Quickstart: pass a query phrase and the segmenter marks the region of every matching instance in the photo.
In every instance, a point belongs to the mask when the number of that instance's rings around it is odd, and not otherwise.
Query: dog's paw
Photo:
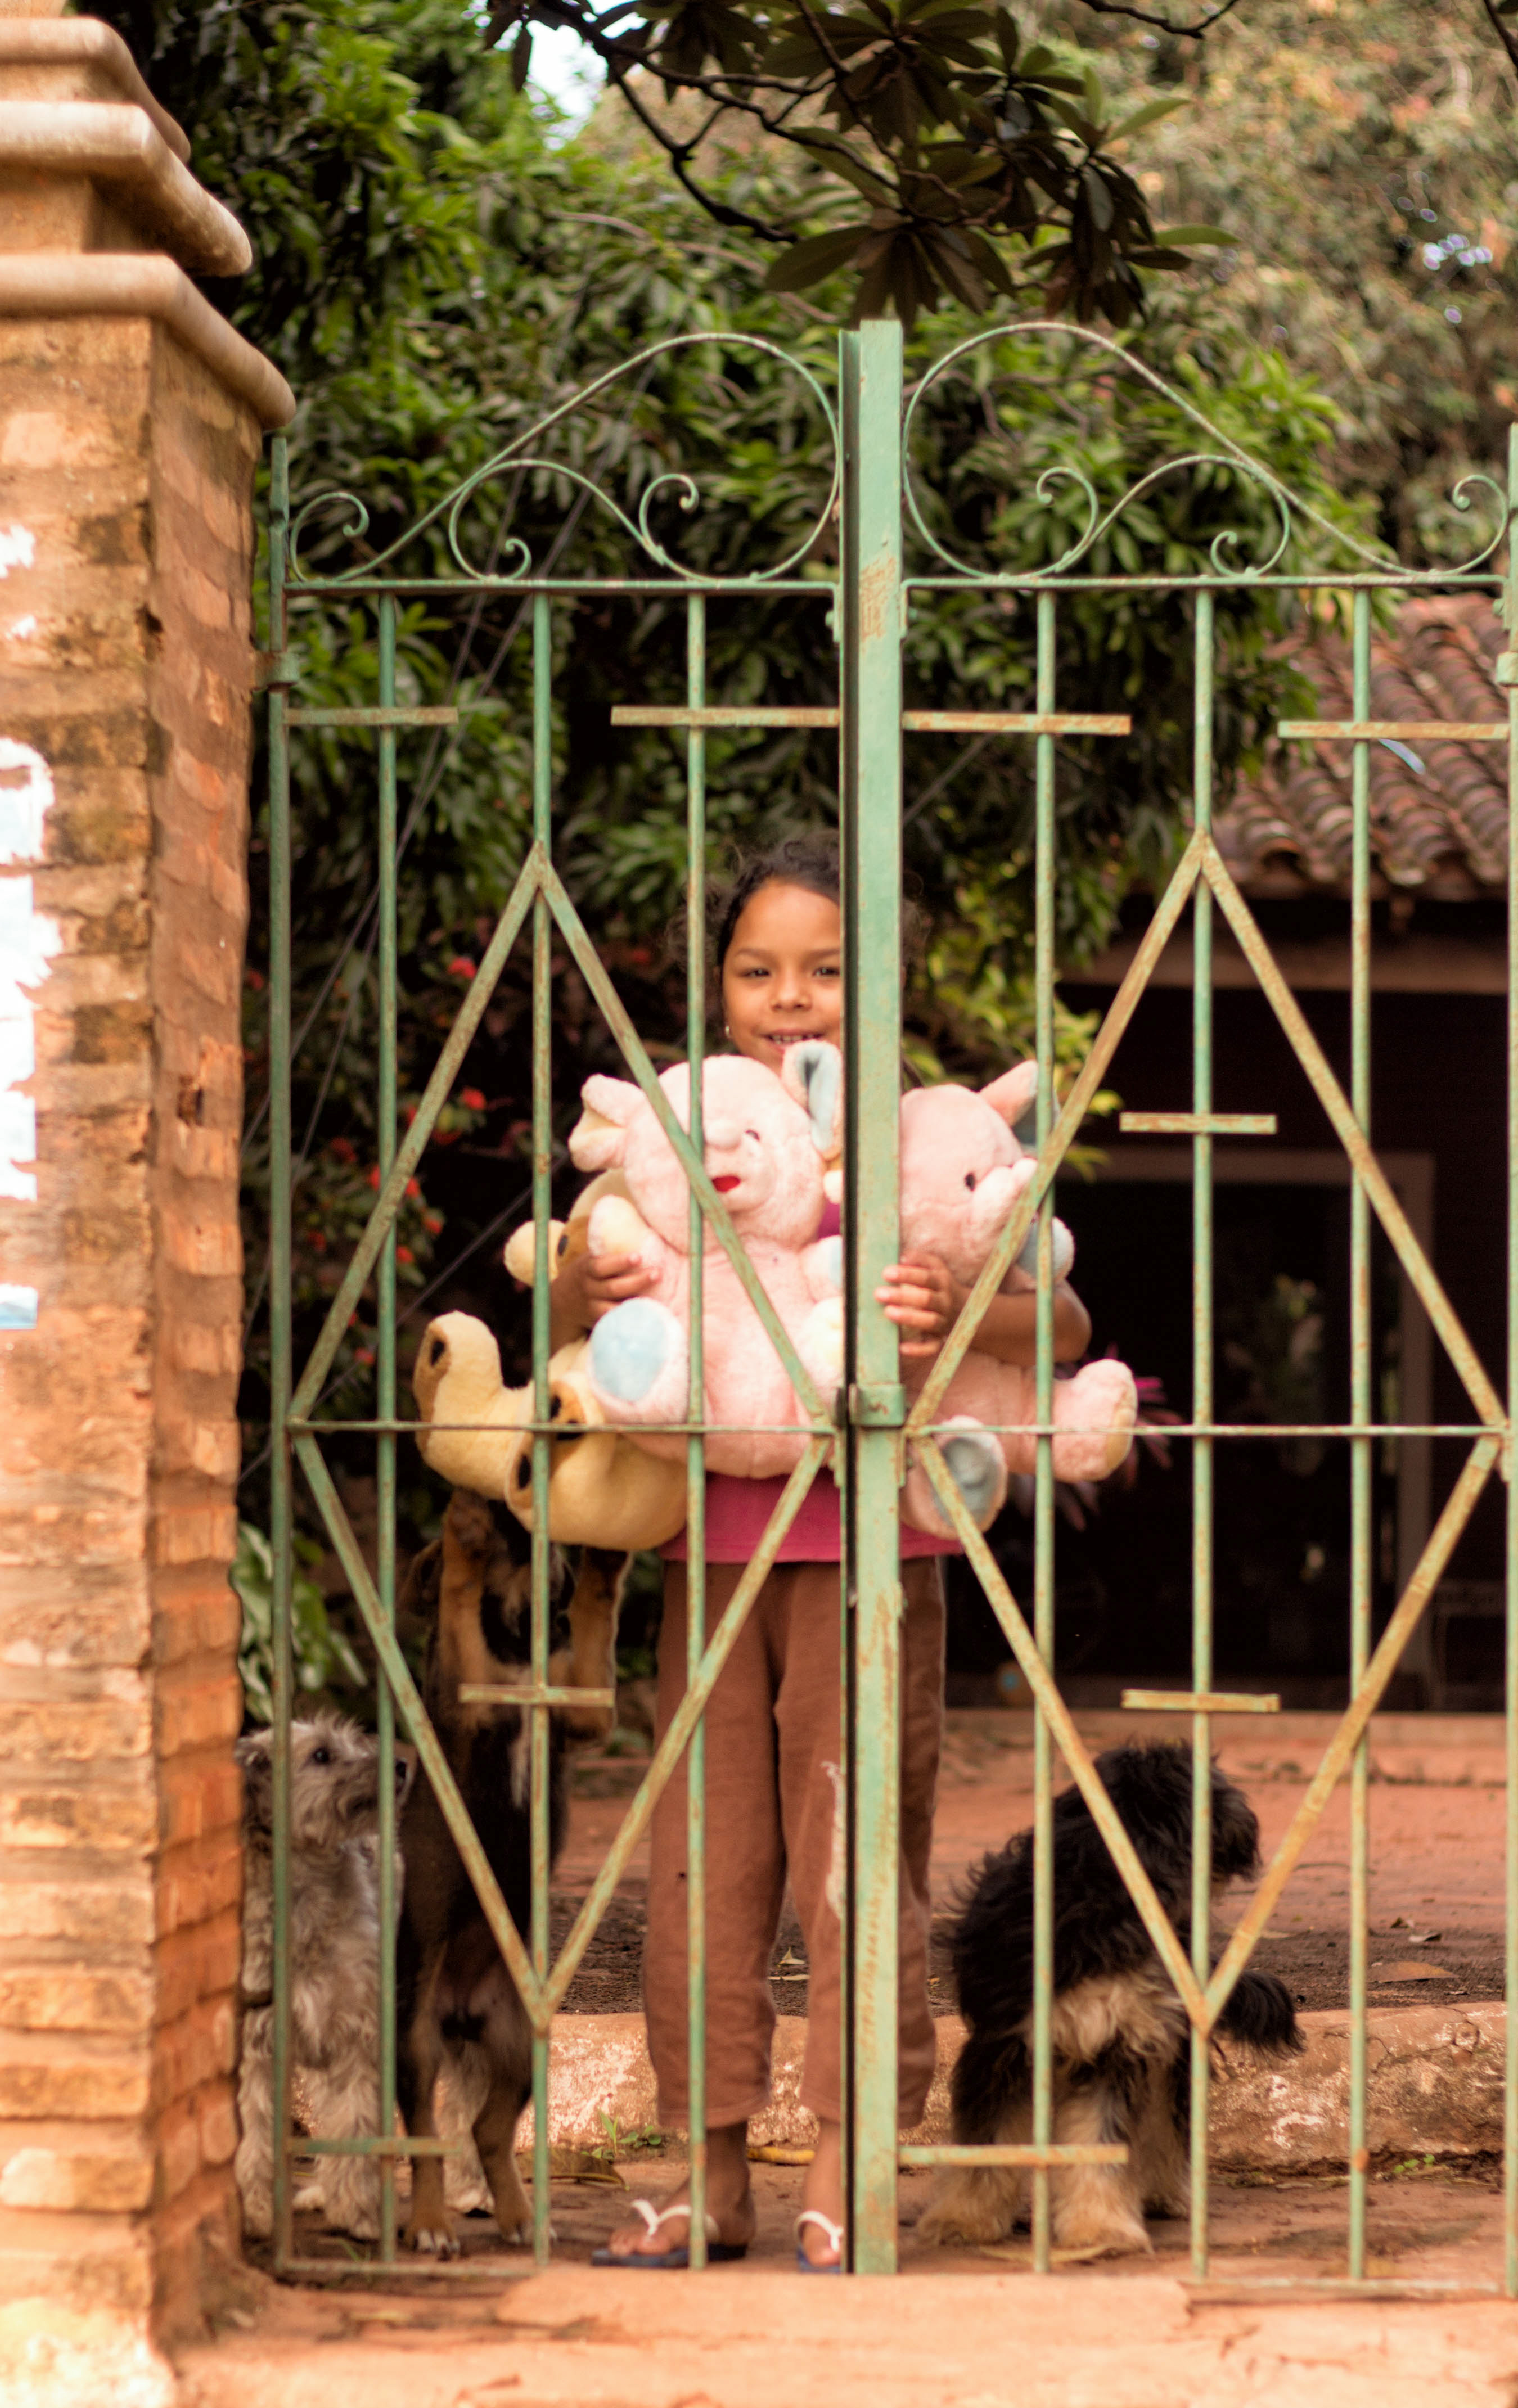
[[[951,2196],[933,2202],[920,2216],[915,2227],[917,2237],[929,2244],[946,2246],[982,2245],[1005,2241],[1014,2229],[1013,2220],[1006,2213],[988,2202]]]
[[[407,2228],[404,2237],[405,2245],[421,2255],[448,2259],[461,2255],[461,2244],[451,2225],[436,2226],[411,2224]]]
[[[1133,2254],[1153,2254],[1153,2243],[1142,2223],[1124,2217],[1109,2218],[1076,2216],[1062,2220],[1056,2214],[1053,2237],[1057,2249],[1081,2252],[1081,2256],[1115,2257]]]

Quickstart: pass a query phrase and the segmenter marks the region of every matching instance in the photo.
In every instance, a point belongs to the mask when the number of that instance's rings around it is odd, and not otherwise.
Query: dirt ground
[[[744,2263],[698,2275],[594,2271],[589,2258],[638,2196],[665,2196],[682,2173],[679,2144],[637,2131],[587,2179],[553,2183],[553,2264],[539,2273],[480,2215],[465,2219],[457,2268],[359,2274],[354,2245],[307,2226],[300,2243],[332,2264],[331,2285],[276,2285],[254,2264],[230,2286],[216,2340],[179,2355],[181,2408],[1518,2408],[1518,2303],[1501,2300],[1502,2208],[1497,2163],[1412,2158],[1378,2169],[1368,2191],[1369,2290],[1351,2299],[1331,2289],[1348,2273],[1345,2178],[1212,2180],[1209,2273],[1193,2281],[1186,2226],[1153,2223],[1153,2254],[1032,2274],[1025,2233],[994,2249],[942,2251],[916,2238],[935,2175],[902,2174],[899,2283],[809,2281],[795,2272],[793,2232],[801,2169],[755,2163],[760,2237]],[[1386,1716],[1372,1733],[1370,1938],[1373,2004],[1500,1998],[1504,1827],[1501,1726],[1485,1718]],[[991,1711],[950,1714],[936,1828],[933,1886],[940,1919],[973,1865],[1031,1818],[1031,1729],[1026,1715]],[[1259,1960],[1283,1974],[1303,2007],[1340,2007],[1347,1992],[1348,1796],[1339,1790],[1274,1912]],[[1280,1840],[1334,1727],[1334,1716],[1305,1713],[1220,1722],[1219,1753],[1255,1803],[1267,1856]],[[636,1756],[581,1759],[555,1907],[556,1939],[579,1906],[645,1768]],[[637,2010],[647,1868],[645,1839],[566,2001],[580,2014]],[[788,1920],[772,1968],[778,2010],[804,2014],[807,1968],[798,1932]],[[1103,1712],[1079,1717],[1094,1750],[1143,1731],[1188,1736],[1186,1723]],[[952,1989],[940,1971],[936,2000],[948,2012]]]
[[[1503,1812],[1500,1723],[1491,1716],[1382,1716],[1372,1739],[1370,1991],[1373,2005],[1503,1998]],[[977,1860],[1032,1820],[1032,1727],[1025,1713],[962,1711],[950,1713],[937,1820],[933,1872],[937,1929],[946,1928],[954,1896]],[[1348,1795],[1340,1786],[1282,1899],[1253,1961],[1282,1977],[1301,2008],[1340,2008],[1348,2005]],[[1219,1717],[1217,1735],[1224,1766],[1244,1785],[1259,1815],[1268,1860],[1337,1723],[1332,1714]],[[554,1915],[556,1947],[643,1773],[643,1760],[626,1757],[581,1759]],[[647,1857],[643,1843],[566,2000],[566,2013],[635,2012],[638,2008]],[[788,1912],[772,1958],[772,1989],[778,2013],[806,2014],[806,1954],[799,1928]],[[1181,1719],[1106,1712],[1078,1716],[1082,1735],[1095,1749],[1138,1736],[1190,1736]],[[953,2012],[952,1984],[940,1958],[933,1986],[936,2012]],[[1219,1928],[1231,1926],[1250,1893],[1239,1890],[1223,1906]]]
[[[1422,2169],[1371,2186],[1372,2293],[1350,2301],[1303,2289],[1344,2272],[1344,2186],[1328,2182],[1216,2189],[1210,2279],[1192,2284],[1181,2227],[1155,2225],[1153,2256],[1031,2275],[1026,2241],[963,2256],[920,2247],[912,2229],[933,2177],[904,2176],[901,2281],[805,2279],[795,2271],[791,2228],[801,2176],[792,2169],[755,2166],[761,2237],[746,2262],[693,2275],[593,2271],[589,2252],[624,2213],[628,2191],[605,2185],[554,2185],[555,2264],[537,2274],[470,2218],[460,2272],[322,2286],[275,2286],[250,2271],[214,2341],[179,2354],[179,2408],[1510,2408],[1518,2398],[1518,2304],[1474,2294],[1499,2272],[1501,2203],[1490,2178]],[[619,2169],[630,2186],[662,2188],[680,2169],[640,2158]],[[1411,2278],[1432,2286],[1422,2300],[1387,2295]]]

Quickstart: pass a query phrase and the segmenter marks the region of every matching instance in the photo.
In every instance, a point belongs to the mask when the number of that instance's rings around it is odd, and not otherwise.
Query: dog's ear
[[[245,1736],[236,1745],[236,1756],[243,1775],[244,1790],[243,1820],[245,1831],[250,1837],[272,1834],[273,1772],[270,1732],[263,1731]]]
[[[1260,1865],[1258,1819],[1243,1792],[1223,1774],[1214,1761],[1212,1780],[1212,1875],[1215,1885],[1257,1874]]]
[[[420,1552],[409,1567],[397,1599],[397,1614],[408,1613],[422,1621],[432,1622],[436,1619],[440,1593],[442,1570],[442,1541],[440,1537]]]

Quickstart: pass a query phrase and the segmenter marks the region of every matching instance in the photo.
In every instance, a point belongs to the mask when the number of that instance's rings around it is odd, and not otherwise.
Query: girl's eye
[[[745,1130],[744,1134],[757,1144],[761,1142],[759,1131],[750,1128]]]
[[[310,1761],[314,1764],[323,1766],[329,1764],[331,1760],[330,1752],[325,1746],[320,1746],[312,1751]]]
[[[976,1184],[976,1175],[971,1171],[965,1175],[964,1184],[967,1190],[974,1191]]]

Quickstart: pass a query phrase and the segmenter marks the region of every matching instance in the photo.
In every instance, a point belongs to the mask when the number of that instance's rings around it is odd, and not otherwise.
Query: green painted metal
[[[865,2274],[895,2271],[896,2222],[896,2052],[899,1827],[899,1432],[905,1410],[895,1331],[874,1298],[882,1271],[899,1254],[897,1187],[900,1078],[901,715],[901,333],[895,322],[871,322],[841,339],[844,511],[842,530],[840,819],[843,849],[846,1016],[846,1386],[851,1401],[845,1584],[852,1612],[852,1717],[848,1766],[853,1804],[849,1890],[852,2040],[849,2241],[852,2270]]]
[[[1053,2143],[1053,1761],[1049,1723],[1036,1702],[1034,1736],[1034,1888],[1033,2147],[1046,2153]],[[1041,731],[1035,744],[1036,948],[1036,1046],[1039,1068],[1036,1128],[1040,1151],[1049,1141],[1055,1118],[1053,1075],[1056,886],[1054,799],[1055,738]],[[1047,1432],[1037,1440],[1034,1512],[1035,1541],[1034,1638],[1042,1663],[1053,1670],[1055,1632],[1053,1440]],[[1053,1364],[1052,1252],[1053,1191],[1047,1188],[1039,1205],[1036,1336],[1036,1410],[1040,1425],[1052,1423]],[[1037,595],[1037,715],[1047,720],[1055,710],[1056,596],[1044,589]],[[1035,2272],[1051,2270],[1052,2200],[1049,2165],[1035,2163],[1031,2186],[1031,2239]]]
[[[689,2256],[693,2271],[707,2266],[707,1942],[705,1725],[697,1721],[687,1750],[688,2082]],[[693,1154],[703,1150],[703,1095],[707,1006],[706,892],[706,596],[693,595],[687,601],[687,702],[690,717],[687,742],[687,1058],[691,1068],[690,1136]],[[705,1440],[694,1434],[687,1446],[687,1684],[698,1680],[706,1640]],[[690,1313],[693,1329],[703,1328],[705,1228],[700,1203],[693,1193],[690,1210]],[[692,1347],[688,1398],[689,1421],[698,1432],[704,1414],[704,1359],[701,1348]]]
[[[1193,906],[1193,1420],[1205,1428],[1214,1414],[1213,1141],[1213,973],[1211,896],[1199,885]],[[1193,1688],[1204,1696],[1213,1687],[1214,1440],[1202,1434],[1192,1441]],[[1193,1811],[1192,1965],[1198,1985],[1206,1985],[1210,1962],[1211,1762],[1210,1714],[1198,1707],[1193,1716]],[[1196,596],[1194,644],[1194,825],[1206,836],[1212,830],[1215,598],[1206,591]],[[1194,2278],[1205,2277],[1209,2267],[1209,2108],[1210,2049],[1208,2036],[1194,2025],[1190,2036],[1191,2174],[1191,2262]]]
[[[808,370],[792,362],[837,443],[837,467],[818,520],[775,566],[739,577],[690,576],[653,537],[648,494],[629,512],[543,447],[567,414],[633,371],[707,336],[675,340],[626,363],[527,432],[377,557],[309,574],[300,559],[301,533],[322,513],[362,538],[366,511],[354,495],[316,496],[292,517],[282,437],[270,481],[269,653],[277,2264],[287,2272],[331,2271],[294,2247],[289,2163],[289,1644],[295,1462],[357,1598],[380,1671],[380,1747],[388,1769],[397,1721],[416,1745],[533,2025],[535,2254],[549,2258],[549,2035],[553,2015],[676,1769],[684,1764],[687,1837],[692,2265],[706,2259],[707,1765],[704,1710],[775,1555],[812,1481],[827,1464],[843,1497],[844,2134],[849,2265],[886,2273],[896,2262],[896,2187],[900,2165],[1023,2165],[1030,2171],[1033,2266],[1047,2275],[1054,2258],[1051,2179],[1062,2166],[1114,2161],[1112,2148],[1057,2137],[1052,2032],[1053,1799],[1062,1760],[1099,1827],[1190,2020],[1192,2271],[1209,2297],[1269,2292],[1270,2282],[1207,2284],[1210,2038],[1338,1784],[1351,1800],[1351,2028],[1346,2274],[1317,2285],[1327,2296],[1440,2297],[1446,2286],[1367,2277],[1368,1722],[1494,1469],[1508,1484],[1509,1987],[1518,1988],[1518,968],[1510,988],[1509,1399],[1505,1404],[1425,1256],[1371,1149],[1371,745],[1416,732],[1462,742],[1507,738],[1511,793],[1518,793],[1518,648],[1498,674],[1511,686],[1508,721],[1428,724],[1371,719],[1370,634],[1376,595],[1435,589],[1502,593],[1511,640],[1518,634],[1518,545],[1493,565],[1518,511],[1518,430],[1504,488],[1468,479],[1466,496],[1493,504],[1495,529],[1452,572],[1400,572],[1310,509],[1125,346],[1082,331],[1077,338],[1168,395],[1200,446],[1142,478],[1113,508],[1070,469],[1086,523],[1047,569],[988,575],[946,546],[909,467],[924,394],[1005,330],[959,345],[905,394],[899,328],[872,321],[840,337],[837,407]],[[609,1694],[551,1682],[551,1560],[548,1526],[553,967],[559,944],[578,969],[691,1179],[692,1316],[699,1331],[705,1250],[732,1260],[810,1416],[810,1436],[774,1516],[715,1628],[708,1634],[703,1544],[706,1419],[702,1348],[695,1343],[684,1420],[691,1549],[685,1694],[555,1960],[549,1926],[549,1715]],[[1172,1926],[1109,1800],[1054,1679],[1053,1182],[1169,937],[1190,911],[1194,943],[1192,1111],[1131,1111],[1124,1126],[1193,1146],[1192,1606],[1191,1687],[1127,1692],[1133,1711],[1192,1715],[1194,1876],[1188,1934]],[[470,1696],[518,1702],[530,1726],[532,1904],[526,1933],[515,1931],[394,1636],[394,1506],[408,1436],[395,1365],[395,1216],[513,947],[531,931],[534,1208],[532,1651],[521,1687],[478,1684]],[[809,1381],[738,1242],[703,1161],[700,1073],[706,1039],[707,737],[728,726],[838,728],[846,949],[846,1374],[837,1405]],[[914,1449],[995,1612],[1034,1698],[1035,1952],[1031,2140],[984,2148],[900,2145],[896,2134],[900,1611],[898,1483]],[[1037,1171],[957,1325],[909,1406],[894,1331],[874,1299],[882,1268],[898,1253],[898,1017],[904,732],[969,735],[981,741],[1032,739],[1036,888]],[[1219,1691],[1212,1638],[1216,1449],[1229,1440],[1313,1435],[1344,1445],[1351,1485],[1351,1700],[1247,1909],[1213,1966],[1210,1889],[1211,1718],[1280,1699]],[[529,605],[532,644],[533,836],[510,896],[413,1118],[398,1129],[395,845],[408,732],[460,724],[454,709],[406,709],[395,693],[397,606],[408,595],[513,594]],[[1273,1136],[1277,1115],[1230,1113],[1213,1091],[1213,933],[1219,912],[1256,978],[1350,1164],[1351,1393],[1347,1422],[1271,1426],[1214,1418],[1213,1149],[1217,1137]],[[555,644],[571,637],[559,603],[592,595],[684,595],[684,700],[651,698],[613,712],[613,725],[684,732],[691,1126],[681,1129],[585,929],[555,860]],[[1216,600],[1244,586],[1332,593],[1348,608],[1353,634],[1353,717],[1279,732],[1351,748],[1351,1072],[1340,1084],[1213,839]],[[1124,735],[1127,715],[1063,710],[1055,689],[1061,597],[1117,591],[1194,595],[1193,830],[1079,1077],[1053,1090],[1059,740]],[[380,1195],[297,1381],[290,1334],[293,1178],[290,1125],[290,729],[352,730],[356,775],[373,759],[379,896],[377,1062]],[[1037,1224],[1035,1569],[1026,1612],[969,1521],[940,1452],[941,1405],[989,1301]],[[1031,596],[1037,660],[1031,711],[903,708],[907,613],[967,590]],[[479,570],[465,552],[465,508],[491,476],[551,466],[591,494],[652,569],[612,580],[539,575],[514,537],[501,568]],[[1210,574],[1112,576],[1098,556],[1124,512],[1163,478],[1200,467],[1253,480],[1280,525],[1267,559],[1243,566],[1217,540]],[[709,698],[708,611],[758,595],[830,605],[840,671],[837,708],[734,705]],[[1371,1245],[1378,1226],[1426,1311],[1475,1417],[1461,1423],[1376,1422]],[[1377,1446],[1414,1436],[1461,1437],[1469,1453],[1379,1641],[1373,1637],[1371,1505]],[[292,609],[373,610],[380,691],[373,704],[337,710],[294,702]],[[393,2266],[396,2251],[394,2164],[449,2145],[394,2136],[393,1803],[381,1818],[381,2131],[326,2150],[355,2148],[380,2158],[383,2182],[378,2257],[363,2272]],[[379,1333],[373,1416],[323,1419],[321,1399],[338,1343],[356,1308],[372,1293]],[[372,1563],[359,1548],[322,1446],[333,1433],[373,1438],[380,1528]],[[1518,2296],[1518,2034],[1510,2033],[1505,2112],[1506,2291]],[[838,509],[840,563],[835,580],[797,573]],[[408,554],[418,537],[440,540],[445,562],[420,570]],[[1296,530],[1335,550],[1296,565]]]
[[[1508,1054],[1508,1302],[1507,1319],[1509,1435],[1503,1470],[1506,1485],[1505,1779],[1506,1803],[1504,1999],[1518,2000],[1518,1460],[1511,1433],[1518,1423],[1518,947],[1511,933],[1518,928],[1518,846],[1510,838],[1507,891],[1509,929]],[[1507,2017],[1504,2079],[1504,2287],[1509,2297],[1518,2297],[1518,2014]],[[1514,649],[1518,642],[1518,542],[1510,542],[1507,588],[1501,601],[1509,648],[1497,665],[1509,694],[1508,783],[1511,828],[1518,794],[1518,687]],[[1518,425],[1509,430],[1508,498],[1511,523],[1518,528]]]
[[[391,1168],[396,1140],[398,1024],[396,843],[398,831],[396,733],[394,725],[382,722],[378,732],[379,814],[377,829],[379,903],[377,966],[380,986],[377,1132],[377,1162],[382,1179]],[[379,2037],[381,2137],[395,2127],[395,1961],[397,1818],[394,1787],[394,1700],[387,1684],[380,1683],[378,1704],[379,1780],[380,1991]],[[392,1630],[394,1626],[397,1440],[386,1432],[376,1440],[377,1520],[377,1585],[380,1610]],[[394,1222],[386,1232],[377,1272],[376,1395],[380,1413],[394,1417],[396,1406],[396,1240]],[[380,687],[382,710],[394,708],[396,670],[396,608],[394,596],[382,596],[378,604]],[[395,2247],[395,2160],[381,2159],[380,2258],[393,2259]]]

